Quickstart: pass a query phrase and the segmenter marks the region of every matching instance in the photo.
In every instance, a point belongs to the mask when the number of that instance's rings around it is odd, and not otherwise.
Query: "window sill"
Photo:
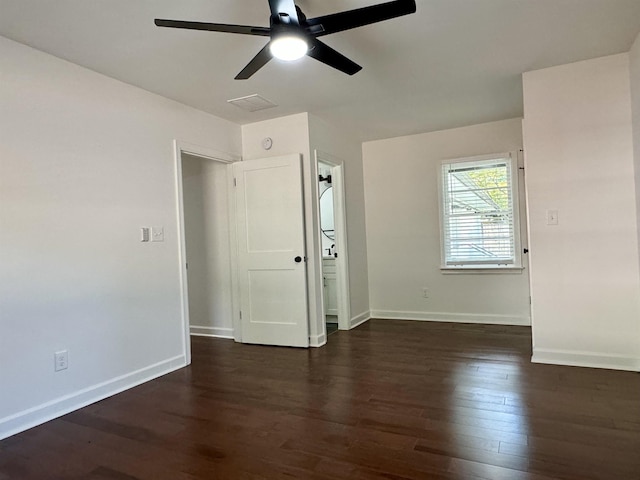
[[[441,272],[444,274],[522,274],[524,267],[518,266],[493,267],[461,266],[456,266],[454,267],[440,267]]]

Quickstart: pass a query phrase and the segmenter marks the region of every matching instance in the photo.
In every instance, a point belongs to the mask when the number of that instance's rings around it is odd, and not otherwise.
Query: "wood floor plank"
[[[373,320],[349,332],[337,331],[321,349],[296,349],[237,344],[230,340],[192,337],[192,365],[0,442],[0,480],[163,480],[272,480],[276,479],[447,480],[640,480],[640,374],[629,372],[531,364],[531,333],[526,327]]]

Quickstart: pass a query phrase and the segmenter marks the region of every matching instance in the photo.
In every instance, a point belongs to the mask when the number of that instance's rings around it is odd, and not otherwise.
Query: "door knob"
[[[296,263],[300,263],[302,261],[302,257],[298,256],[296,256],[294,260]]]

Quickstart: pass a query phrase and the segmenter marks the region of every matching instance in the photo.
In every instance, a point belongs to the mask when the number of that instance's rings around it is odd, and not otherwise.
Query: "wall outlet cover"
[[[64,370],[68,368],[68,350],[63,350],[54,353],[54,371],[59,371]]]

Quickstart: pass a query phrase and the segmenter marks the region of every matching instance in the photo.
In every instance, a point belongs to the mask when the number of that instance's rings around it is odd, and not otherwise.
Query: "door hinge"
[[[234,176],[233,181],[234,187],[237,187],[237,180]]]
[[[242,311],[240,311],[239,314],[239,318],[242,319]]]
[[[185,267],[188,271],[188,263],[187,264],[186,262]]]

